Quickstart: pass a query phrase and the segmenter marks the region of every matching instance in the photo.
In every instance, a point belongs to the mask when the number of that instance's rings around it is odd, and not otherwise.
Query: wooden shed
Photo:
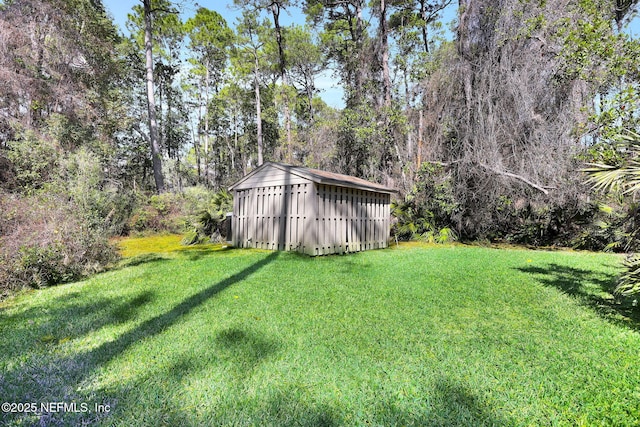
[[[231,242],[236,247],[296,251],[311,255],[319,255],[360,251],[387,247],[390,234],[390,197],[395,190],[359,178],[313,169],[268,162],[252,171],[229,188],[233,195],[234,203],[232,219]]]

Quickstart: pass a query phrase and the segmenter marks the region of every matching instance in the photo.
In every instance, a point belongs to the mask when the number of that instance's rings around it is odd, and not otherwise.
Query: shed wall
[[[315,221],[316,244],[313,248],[313,255],[318,255],[361,251],[387,247],[390,229],[390,195],[388,194],[337,186],[319,184],[316,188],[315,195],[317,207]]]
[[[254,248],[296,251],[313,255],[319,255],[361,251],[387,247],[390,229],[390,194],[331,185],[319,184],[304,180],[300,183],[264,186],[253,188],[235,189],[232,235],[232,245],[241,248]],[[283,177],[282,183],[291,178]]]
[[[310,218],[307,214],[313,183],[308,181],[297,184],[267,186],[235,190],[233,219],[232,242],[234,246],[242,248],[254,248],[308,252],[305,239],[305,230],[309,225],[304,223]]]

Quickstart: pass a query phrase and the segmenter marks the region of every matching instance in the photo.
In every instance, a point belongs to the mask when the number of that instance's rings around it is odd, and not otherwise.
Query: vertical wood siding
[[[240,248],[259,248],[263,249],[297,251],[311,255],[320,255],[360,251],[387,247],[390,229],[390,195],[345,187],[306,182],[295,184],[270,186],[235,190],[234,199],[232,238],[233,245]]]
[[[299,184],[270,186],[236,190],[234,196],[234,204],[232,238],[233,245],[242,248],[257,248],[261,249],[305,251],[304,233],[306,217],[306,206],[312,182]]]
[[[344,187],[325,185],[316,185],[315,194],[317,205],[314,234],[318,237],[312,255],[318,255],[360,251],[387,247],[390,228],[390,195],[386,194]]]

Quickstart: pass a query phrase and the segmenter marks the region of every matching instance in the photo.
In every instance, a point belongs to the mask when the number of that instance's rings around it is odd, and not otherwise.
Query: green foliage
[[[82,209],[66,197],[48,195],[32,196],[19,196],[3,194],[0,198],[0,264],[0,295],[25,287],[42,287],[72,280],[101,270],[116,259],[116,252],[107,241],[107,237],[101,230],[88,227],[84,221]]]
[[[182,231],[184,226],[184,217],[182,205],[182,199],[180,195],[175,193],[164,193],[159,195],[154,194],[148,197],[140,195],[133,211],[128,221],[128,230],[138,233],[159,233],[163,232],[174,233],[178,233]]]
[[[457,208],[457,204],[454,199],[451,184],[451,178],[440,164],[424,163],[419,171],[417,182],[412,192],[401,202],[393,202],[391,208],[391,214],[397,219],[392,228],[392,235],[399,240],[422,240],[433,243],[447,243],[458,239],[458,235],[451,226],[453,216]]]
[[[588,119],[596,131],[591,133],[591,138],[604,144],[610,146],[615,146],[618,136],[625,133],[625,129],[636,129],[640,128],[640,119],[638,115],[638,105],[640,105],[640,91],[637,83],[630,82],[619,88],[607,95],[599,95],[596,99],[596,109]]]
[[[359,104],[347,106],[341,113],[337,131],[335,162],[339,171],[346,174],[362,177],[372,180],[380,180],[392,174],[396,155],[394,144],[406,134],[407,130],[406,118],[397,106],[377,109],[370,104],[364,102]]]
[[[631,296],[636,298],[635,302],[637,305],[637,296],[640,295],[640,255],[634,254],[627,257],[624,264],[626,271],[621,275],[619,283],[616,289],[617,293],[624,296]]]
[[[191,214],[186,218],[186,227],[187,231],[182,243],[186,245],[190,245],[202,242],[206,240],[215,241],[220,241],[224,239],[222,225],[226,218],[226,214],[232,210],[233,206],[233,202],[232,195],[225,189],[215,193],[198,191],[194,192],[187,196],[192,199],[190,210]]]
[[[631,194],[640,192],[640,134],[628,130],[625,134],[621,134],[617,136],[618,147],[623,153],[620,164],[610,164],[596,163],[583,170],[590,175],[588,181],[596,190],[609,191],[620,191],[624,194]]]
[[[628,130],[625,134],[618,135],[617,139],[622,155],[617,164],[609,164],[597,163],[584,170],[590,175],[587,181],[597,190],[608,192],[620,192],[624,195],[637,195],[640,191],[640,134]],[[632,255],[626,262],[627,271],[622,275],[618,289],[621,294],[640,294],[640,258]],[[633,221],[633,228],[628,234],[629,245],[636,247],[640,246],[640,222]]]
[[[611,205],[600,204],[581,226],[577,234],[570,242],[570,246],[578,249],[599,250],[621,252],[635,251],[640,249],[640,241],[636,238],[637,231],[640,227],[640,207],[638,203],[629,201],[625,198],[609,197]]]
[[[553,23],[556,29],[556,36],[563,47],[560,56],[564,61],[564,69],[562,75],[566,78],[572,79],[579,78],[603,88],[609,88],[615,84],[620,77],[637,74],[637,63],[640,52],[640,44],[629,37],[625,32],[615,32],[610,2],[598,0],[581,0],[570,7],[584,18],[578,19],[570,17],[563,18]]]
[[[47,183],[53,179],[57,170],[57,164],[59,157],[59,145],[55,140],[42,136],[37,135],[34,131],[26,131],[22,133],[21,138],[8,143],[7,158],[12,162],[16,180],[18,185],[24,192],[28,192],[42,188]]]

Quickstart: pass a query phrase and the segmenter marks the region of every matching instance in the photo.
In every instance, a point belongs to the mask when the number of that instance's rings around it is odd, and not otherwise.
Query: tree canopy
[[[127,35],[117,28],[100,0],[8,0],[0,6],[0,185],[5,193],[20,197],[64,193],[61,177],[84,175],[69,172],[83,165],[95,192],[112,194],[94,207],[90,217],[131,217],[136,210],[127,194],[179,193],[197,184],[213,191],[221,190],[264,161],[275,160],[351,174],[399,189],[398,209],[401,234],[415,237],[445,230],[462,239],[503,240],[534,244],[556,244],[603,248],[616,239],[614,232],[604,234],[593,225],[601,220],[621,224],[623,220],[602,217],[601,196],[593,192],[580,169],[585,162],[614,163],[625,155],[615,148],[615,136],[625,129],[638,131],[640,43],[626,31],[637,9],[636,1],[602,0],[493,1],[481,0],[375,0],[235,1],[238,21],[226,22],[223,11],[197,7],[186,19],[181,3],[168,0],[145,0],[134,6],[127,21]],[[344,108],[331,107],[322,99],[319,83],[329,78],[344,91]],[[635,201],[628,198],[612,202],[621,218],[632,214]],[[291,10],[302,17],[298,23],[283,19]]]

